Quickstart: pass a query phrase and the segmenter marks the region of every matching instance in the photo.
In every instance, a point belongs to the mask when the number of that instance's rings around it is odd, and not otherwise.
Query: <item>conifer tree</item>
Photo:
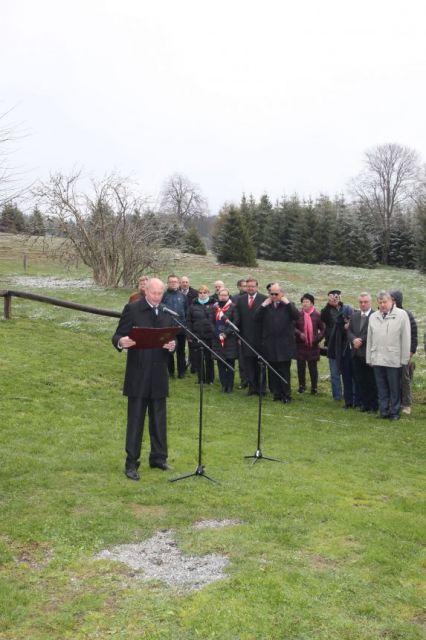
[[[238,210],[233,206],[231,206],[220,214],[215,233],[213,248],[219,262],[233,264],[237,266],[243,266],[252,267],[257,266],[254,247],[245,224]]]
[[[2,208],[0,216],[0,228],[4,231],[11,233],[20,233],[24,231],[26,226],[24,216],[22,212],[15,203],[5,203]]]
[[[409,214],[403,215],[399,212],[393,221],[390,233],[389,256],[389,264],[397,267],[414,268],[416,263],[416,242],[413,228]]]
[[[253,223],[256,230],[254,238],[254,244],[257,258],[269,259],[269,245],[267,241],[265,243],[265,229],[269,223],[273,208],[268,196],[265,192],[261,197],[256,209]]]
[[[186,235],[184,242],[184,251],[191,254],[200,255],[206,255],[207,251],[204,243],[200,235],[195,227],[191,226]]]
[[[335,205],[327,195],[321,195],[317,200],[315,204],[315,209],[317,213],[318,225],[317,234],[318,253],[319,263],[335,264],[336,260],[334,248],[337,220],[337,213]]]
[[[43,216],[40,210],[36,206],[33,211],[28,223],[28,230],[30,234],[38,236],[45,236],[46,232]]]
[[[419,205],[417,212],[416,227],[416,235],[417,239],[416,254],[416,263],[417,267],[421,272],[426,273],[426,205]]]

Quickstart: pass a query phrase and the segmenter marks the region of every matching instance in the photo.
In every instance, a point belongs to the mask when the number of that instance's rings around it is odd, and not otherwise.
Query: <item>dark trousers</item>
[[[307,363],[309,372],[311,385],[311,390],[317,390],[318,380],[318,368],[316,360],[297,360],[297,364],[298,382],[300,387],[306,388],[306,365]]]
[[[194,349],[195,347],[193,342],[188,340],[188,362],[190,366],[190,372],[195,374],[196,370],[196,364],[195,360],[196,356],[194,354]]]
[[[358,390],[358,394],[361,406],[368,411],[377,411],[378,407],[378,395],[374,369],[366,363],[365,358],[354,356],[352,362],[356,388]]]
[[[258,393],[265,390],[265,381],[263,381],[262,389],[260,389],[260,369],[257,357],[248,356],[244,356],[244,369],[250,392],[251,391]]]
[[[166,418],[166,398],[155,399],[151,399],[136,397],[128,397],[128,414],[126,438],[126,469],[138,468],[140,463],[140,458],[145,416],[148,410],[149,422],[149,429],[151,448],[149,458],[150,465],[167,461],[167,441]]]
[[[268,363],[288,382],[285,383],[270,370],[268,370],[269,384],[269,389],[275,398],[288,399],[291,397],[291,383],[290,376],[291,360],[286,360],[288,361],[272,362]]]
[[[169,353],[169,357],[168,368],[170,375],[174,375],[175,371],[175,362],[174,357],[176,353],[176,355],[178,376],[181,377],[185,375],[186,367],[185,349],[186,335],[184,334],[178,334],[175,338],[176,344],[176,348],[174,353]]]
[[[343,393],[345,405],[356,405],[360,404],[360,400],[356,396],[355,382],[353,372],[353,368],[352,363],[353,359],[350,354],[349,349],[347,349],[345,353],[342,357],[340,363],[340,368],[342,377],[343,385]]]
[[[411,407],[412,403],[412,387],[413,375],[415,367],[415,363],[411,360],[407,365],[403,365],[401,369],[401,407]]]
[[[247,386],[247,382],[244,365],[244,361],[245,359],[242,350],[242,346],[239,342],[238,347],[238,359],[239,367],[240,385],[244,387]]]
[[[224,364],[219,360],[217,360],[219,375],[220,382],[222,386],[223,390],[229,392],[233,390],[234,382],[234,371],[232,371]],[[235,359],[230,359],[226,358],[225,360],[233,369],[235,365]]]
[[[192,352],[192,361],[194,368],[198,375],[198,382],[202,382],[200,381],[203,380],[203,382],[210,383],[214,381],[214,363],[211,352],[206,349],[203,349],[203,356],[204,363],[202,368],[201,363],[201,348],[197,345],[193,345]],[[211,341],[206,341],[207,345],[211,346]]]
[[[378,394],[379,409],[380,413],[383,417],[388,416],[390,417],[399,416],[400,412],[400,395],[401,373],[401,368],[397,368],[380,366],[374,366],[374,372],[377,386]]]

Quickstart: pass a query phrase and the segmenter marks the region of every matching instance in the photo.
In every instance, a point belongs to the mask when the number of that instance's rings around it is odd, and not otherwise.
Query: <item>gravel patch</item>
[[[169,530],[157,533],[151,538],[143,543],[118,545],[108,550],[103,550],[94,557],[97,559],[122,562],[134,570],[141,573],[134,577],[145,581],[154,580],[161,580],[169,586],[178,590],[197,590],[214,581],[226,578],[225,567],[230,563],[227,557],[217,554],[210,554],[203,556],[192,556],[184,554],[178,549],[177,544],[173,537],[173,532]]]
[[[226,519],[223,520],[203,520],[196,523],[193,526],[194,529],[215,528],[221,528],[229,526],[233,526],[241,523],[238,520]]]
[[[10,283],[33,288],[62,289],[76,288],[85,289],[90,289],[97,288],[92,279],[88,278],[84,279],[67,279],[50,277],[48,276],[44,277],[16,276],[17,277],[5,278],[4,281]]]

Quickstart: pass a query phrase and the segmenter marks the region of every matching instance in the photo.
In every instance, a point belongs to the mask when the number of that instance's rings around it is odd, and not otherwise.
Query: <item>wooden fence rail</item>
[[[4,319],[11,319],[12,296],[18,297],[67,308],[104,316],[119,318],[122,314],[116,311],[101,309],[86,305],[80,304],[42,295],[30,293],[22,291],[12,290],[0,290],[0,296],[4,297]]]

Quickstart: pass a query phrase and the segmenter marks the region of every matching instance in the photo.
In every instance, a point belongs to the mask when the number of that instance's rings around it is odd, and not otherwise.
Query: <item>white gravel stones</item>
[[[193,556],[184,554],[178,549],[177,544],[173,537],[173,532],[169,530],[156,533],[152,538],[141,543],[118,545],[108,550],[104,550],[97,554],[96,559],[123,562],[133,570],[141,573],[134,577],[143,580],[162,580],[169,586],[181,590],[197,590],[210,583],[227,577],[224,571],[229,562],[227,557],[217,554],[210,554],[203,556]],[[223,521],[218,525],[218,521],[212,521],[217,526],[228,526],[224,522],[234,524],[234,521]],[[201,528],[199,522],[197,528]]]

